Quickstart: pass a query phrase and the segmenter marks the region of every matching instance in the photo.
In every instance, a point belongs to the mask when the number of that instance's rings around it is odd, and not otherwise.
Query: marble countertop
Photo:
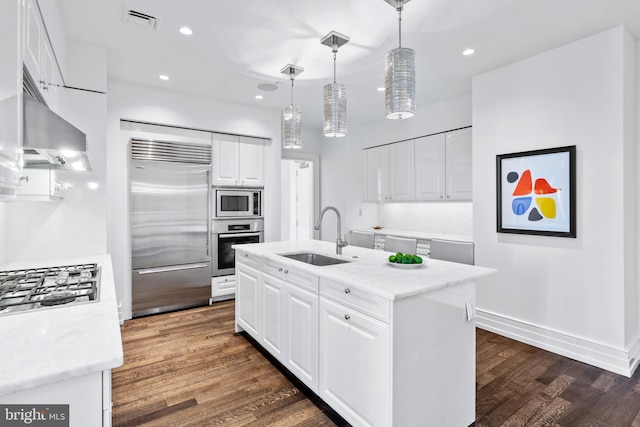
[[[380,235],[390,235],[398,237],[413,238],[425,240],[429,240],[434,238],[438,239],[473,242],[472,236],[467,235],[463,235],[443,233],[418,231],[402,230],[387,228],[375,229],[371,228],[358,228],[357,231],[370,232]]]
[[[473,281],[496,274],[497,270],[488,268],[425,258],[423,267],[407,269],[395,267],[388,262],[389,252],[351,246],[344,247],[341,255],[336,255],[335,243],[313,240],[301,241],[275,242],[256,244],[245,244],[233,246],[237,252],[247,252],[256,256],[266,259],[353,287],[363,290],[390,300],[396,300],[466,282]],[[279,254],[287,254],[308,251],[346,260],[351,262],[327,266],[315,266],[281,256]]]
[[[87,263],[97,263],[101,268],[101,277],[98,301],[74,305],[21,312],[0,316],[0,396],[79,376],[85,375],[117,367],[123,365],[123,352],[112,267],[110,255],[97,255],[52,260],[15,263],[8,265],[0,265],[0,270],[23,268],[30,268]]]

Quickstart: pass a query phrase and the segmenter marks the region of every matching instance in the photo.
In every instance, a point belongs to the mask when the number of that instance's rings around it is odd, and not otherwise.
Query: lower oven
[[[264,219],[238,219],[234,220],[220,219],[214,219],[212,223],[212,276],[215,277],[235,274],[235,252],[232,246],[240,244],[259,243],[264,241]]]

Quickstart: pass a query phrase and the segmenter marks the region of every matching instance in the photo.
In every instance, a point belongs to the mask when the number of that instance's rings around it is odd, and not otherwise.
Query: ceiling
[[[322,128],[322,86],[332,81],[333,61],[331,49],[321,44],[320,39],[332,30],[351,38],[337,53],[337,81],[348,86],[348,116],[350,121],[368,121],[384,118],[384,93],[375,90],[384,85],[384,57],[386,52],[398,46],[398,13],[383,0],[110,0],[60,0],[67,33],[71,36],[106,44],[108,49],[108,77],[154,87],[191,93],[256,106],[278,109],[290,103],[290,80],[279,70],[289,62],[305,69],[295,80],[294,103],[302,107],[305,127]],[[405,5],[402,23],[402,46],[416,50],[417,89],[416,102],[418,108],[445,98],[470,91],[473,76],[608,29],[624,24],[636,37],[640,36],[640,0],[414,0]],[[160,21],[156,31],[123,23],[126,10],[132,10],[156,17]],[[258,90],[259,84],[279,84],[276,91]],[[177,31],[184,24],[193,30],[193,35],[186,37]],[[475,48],[475,54],[463,57],[462,50]],[[170,81],[160,81],[159,74],[170,75]]]

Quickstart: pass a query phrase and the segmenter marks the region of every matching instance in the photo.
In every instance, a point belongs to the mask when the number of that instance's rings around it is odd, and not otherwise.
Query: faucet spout
[[[348,245],[346,241],[346,236],[345,239],[341,239],[342,234],[341,231],[341,217],[340,213],[336,207],[332,206],[327,206],[323,208],[317,221],[314,227],[316,230],[320,230],[320,226],[324,215],[328,210],[332,210],[336,213],[337,219],[337,230],[336,249],[336,253],[341,256],[342,252],[342,248]]]

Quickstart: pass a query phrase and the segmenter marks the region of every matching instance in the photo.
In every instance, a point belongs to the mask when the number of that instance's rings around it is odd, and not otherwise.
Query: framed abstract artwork
[[[502,233],[528,234],[576,238],[576,146],[562,147],[500,155],[496,155],[497,183],[497,232]]]

